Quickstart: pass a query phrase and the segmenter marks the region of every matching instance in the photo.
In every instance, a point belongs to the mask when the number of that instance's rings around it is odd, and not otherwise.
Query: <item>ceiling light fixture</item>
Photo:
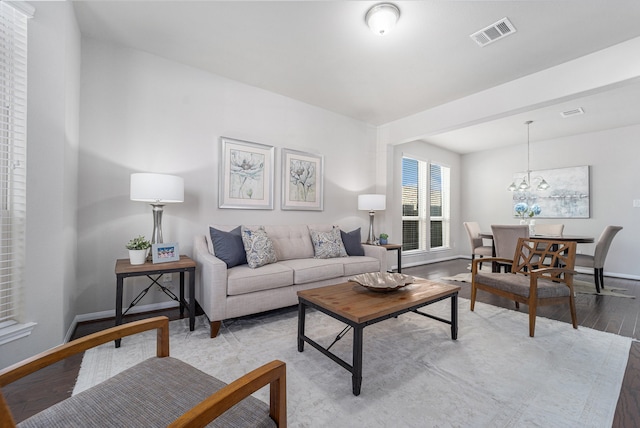
[[[523,177],[519,185],[516,185],[515,181],[511,183],[511,184],[508,188],[509,191],[524,191],[530,188],[531,181],[530,158],[530,132],[529,130],[530,124],[534,122],[530,120],[525,122],[525,125],[527,125],[527,169],[526,176]],[[537,190],[547,190],[550,186],[542,176],[538,176],[533,178],[541,180],[537,187]]]
[[[375,34],[383,36],[395,26],[400,16],[400,11],[398,7],[390,3],[380,3],[370,8],[366,14],[365,19],[366,23]]]

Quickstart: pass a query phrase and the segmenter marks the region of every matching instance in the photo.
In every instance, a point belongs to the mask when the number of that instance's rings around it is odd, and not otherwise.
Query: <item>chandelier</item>
[[[524,191],[530,189],[531,185],[530,155],[530,124],[534,122],[530,120],[525,122],[525,125],[527,125],[527,167],[526,176],[523,177],[519,185],[514,180],[508,188],[509,191]],[[533,179],[540,180],[538,186],[535,188],[538,190],[546,190],[551,186],[540,176],[538,176]]]

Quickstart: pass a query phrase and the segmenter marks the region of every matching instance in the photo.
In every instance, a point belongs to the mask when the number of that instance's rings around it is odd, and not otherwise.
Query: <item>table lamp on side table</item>
[[[361,210],[369,211],[370,220],[368,236],[366,243],[369,244],[373,244],[375,241],[375,237],[373,227],[375,211],[385,210],[386,206],[386,196],[381,194],[363,194],[358,196],[358,209]]]
[[[184,182],[183,178],[176,176],[163,174],[145,173],[136,173],[131,174],[130,189],[130,200],[137,201],[149,202],[152,207],[154,223],[154,226],[151,243],[163,243],[162,230],[161,222],[164,205],[168,203],[180,203],[184,201]]]

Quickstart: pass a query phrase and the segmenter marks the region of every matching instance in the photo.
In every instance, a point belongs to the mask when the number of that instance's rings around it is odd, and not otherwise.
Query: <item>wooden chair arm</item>
[[[186,427],[204,427],[214,419],[242,400],[268,384],[270,384],[270,416],[276,423],[278,427],[285,428],[287,424],[286,403],[286,364],[280,360],[275,360],[248,373],[214,393],[174,421],[169,427],[173,428]]]
[[[477,265],[481,263],[486,263],[497,262],[513,264],[513,260],[511,259],[495,257],[483,257],[481,258],[477,258],[473,260],[472,261],[472,273],[477,273]]]
[[[3,387],[21,378],[57,362],[74,355],[108,342],[148,330],[157,329],[157,357],[164,357],[169,356],[169,325],[167,316],[161,316],[124,324],[91,334],[53,348],[10,366],[0,371],[0,387]]]

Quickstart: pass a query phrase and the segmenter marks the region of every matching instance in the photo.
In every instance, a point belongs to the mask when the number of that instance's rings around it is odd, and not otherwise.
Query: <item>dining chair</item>
[[[483,238],[480,237],[481,230],[480,226],[478,222],[463,222],[464,225],[469,237],[471,249],[471,257],[473,262],[476,255],[483,257],[491,257],[493,254],[493,246],[485,246],[484,243]],[[482,267],[482,262],[480,262],[480,270]]]
[[[529,227],[526,225],[491,225],[493,240],[495,251],[495,257],[505,259],[511,260],[514,254],[519,238],[529,238]],[[505,272],[509,272],[511,267],[511,263],[497,262],[493,262],[493,271],[500,271],[503,266]]]
[[[564,224],[535,224],[535,234],[543,236],[563,236]]]
[[[594,281],[597,293],[600,293],[600,288],[604,289],[604,274],[604,265],[606,257],[613,239],[618,232],[624,228],[620,226],[607,226],[603,231],[596,244],[594,255],[580,254],[576,254],[575,266],[590,267],[594,269]]]

